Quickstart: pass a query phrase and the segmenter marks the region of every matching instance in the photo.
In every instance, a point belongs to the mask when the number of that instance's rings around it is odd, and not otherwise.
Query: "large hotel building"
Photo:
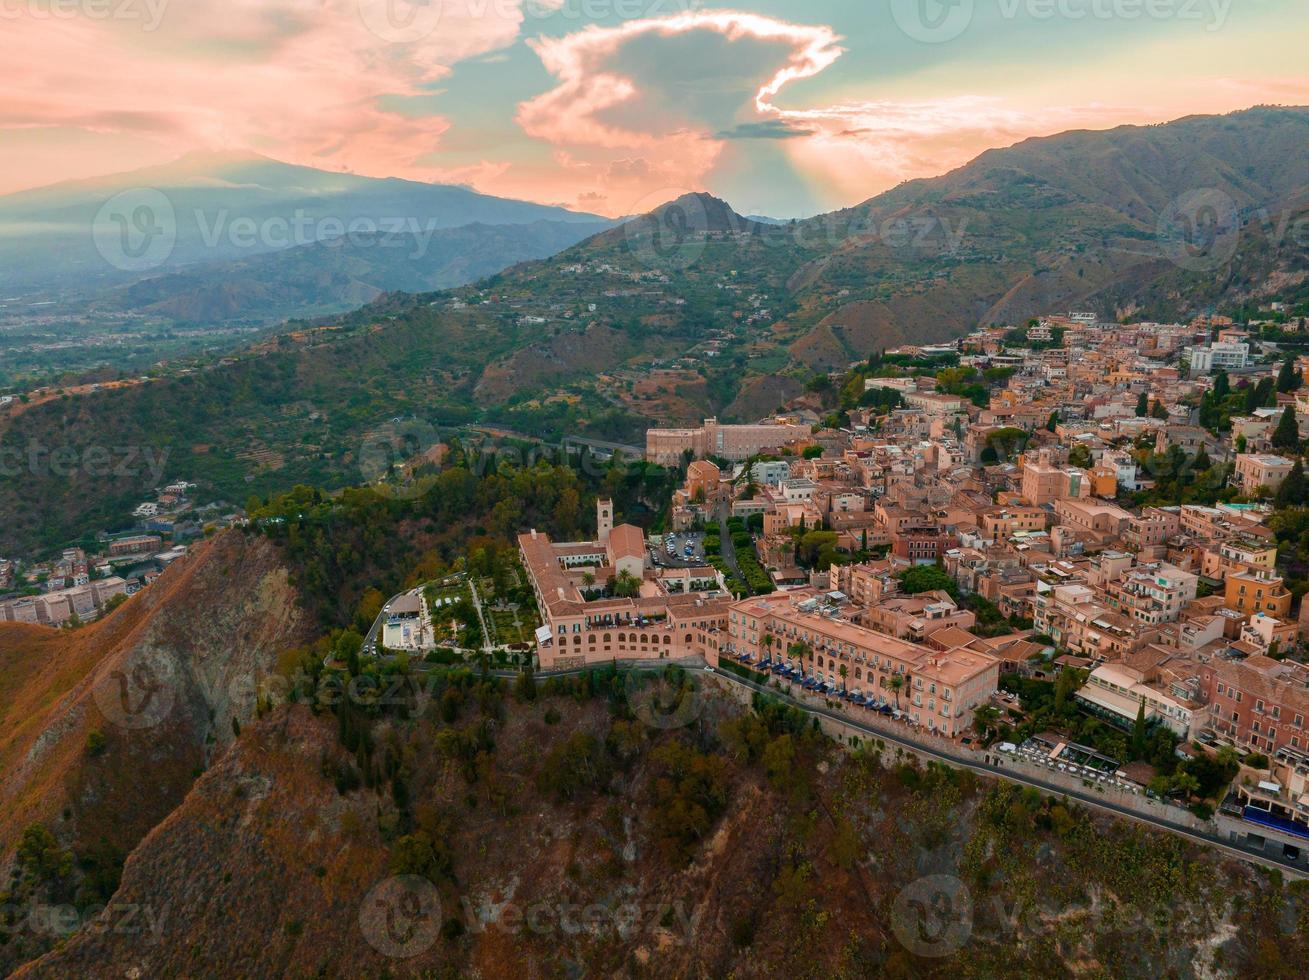
[[[984,642],[962,629],[942,628],[930,634],[923,643],[913,643],[852,621],[862,607],[807,588],[733,601],[714,568],[650,568],[644,532],[631,525],[612,526],[612,503],[603,499],[597,503],[597,537],[595,541],[558,543],[536,530],[518,536],[519,547],[545,623],[537,632],[537,654],[541,670],[565,669],[618,661],[699,658],[716,667],[722,657],[757,666],[766,661],[794,668],[793,680],[801,677],[894,706],[911,723],[949,738],[970,730],[974,709],[987,701],[998,685],[1000,660],[974,645]],[[618,597],[611,586],[621,578],[640,584],[636,595]]]
[[[970,729],[975,708],[987,702],[998,686],[1000,659],[983,652],[965,647],[946,649],[931,645],[911,643],[843,619],[839,609],[807,590],[746,599],[732,604],[728,616],[727,637],[721,654],[756,663],[767,660],[796,668],[805,675],[857,695],[877,697],[895,705],[910,722],[951,738]],[[901,678],[898,691],[891,685],[894,677]]]
[[[588,542],[556,543],[536,530],[520,535],[518,541],[524,564],[535,593],[544,625],[537,631],[537,651],[541,670],[564,669],[619,660],[701,658],[715,664],[730,598],[714,568],[650,568],[646,560],[647,548],[644,533],[633,525],[612,526],[612,502],[603,499],[597,504],[598,540]],[[639,582],[639,593],[632,597],[604,596],[606,584],[625,573]]]
[[[771,423],[748,425],[722,425],[714,418],[709,418],[700,428],[670,429],[648,429],[647,434],[646,458],[650,462],[667,466],[677,465],[687,451],[696,459],[713,456],[739,463],[765,451],[778,449],[793,441],[807,438],[812,433],[809,426],[786,423]]]

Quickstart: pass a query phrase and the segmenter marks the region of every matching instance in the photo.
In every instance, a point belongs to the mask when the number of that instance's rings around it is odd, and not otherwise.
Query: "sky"
[[[1308,2],[1289,0],[756,0],[724,8],[696,0],[0,0],[0,54],[7,69],[0,93],[0,193],[164,163],[193,152],[250,152],[326,170],[464,184],[483,192],[616,216],[644,212],[687,191],[708,190],[745,213],[794,218],[856,204],[906,179],[946,173],[988,148],[1067,130],[1162,122],[1193,113],[1223,113],[1259,104],[1309,105]]]

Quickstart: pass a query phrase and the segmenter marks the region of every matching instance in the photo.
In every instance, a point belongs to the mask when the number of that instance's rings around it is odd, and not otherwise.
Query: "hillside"
[[[1202,850],[1032,794],[888,757],[871,745],[855,756],[842,752],[780,706],[744,707],[709,683],[681,689],[693,723],[680,729],[648,727],[639,720],[646,687],[601,673],[514,699],[501,685],[454,673],[428,686],[436,698],[411,718],[337,721],[298,705],[276,709],[248,730],[128,859],[115,906],[141,910],[133,930],[109,928],[115,910],[16,973],[16,977],[211,975],[552,977],[557,976],[1017,976],[1284,976],[1305,953],[1303,894]]]
[[[1253,298],[1299,287],[1308,276],[1305,145],[1309,110],[1263,108],[1221,117],[1193,117],[1162,126],[1064,134],[990,152],[947,176],[906,184],[846,212],[780,225],[750,221],[708,194],[691,194],[539,261],[526,262],[457,291],[413,296],[392,292],[320,329],[300,329],[233,359],[146,385],[45,402],[0,425],[0,441],[14,447],[128,446],[168,452],[170,474],[195,480],[209,496],[236,502],[303,483],[331,487],[359,482],[359,450],[388,419],[413,416],[426,431],[445,434],[471,422],[488,422],[547,440],[578,434],[638,445],[647,425],[690,423],[713,413],[728,421],[752,420],[784,406],[818,370],[839,369],[887,345],[947,340],[979,325],[1074,309],[1094,309],[1103,317],[1189,318],[1200,311],[1241,307]],[[0,482],[0,551],[61,543],[88,529],[114,525],[153,484],[143,466],[123,479],[34,471]],[[266,299],[275,305],[298,288],[290,273]],[[347,276],[338,283],[348,296],[362,285]]]
[[[270,671],[280,650],[305,638],[305,618],[276,549],[265,539],[230,533],[197,545],[186,559],[171,566],[153,587],[127,602],[103,620],[72,632],[25,624],[0,624],[0,809],[0,866],[7,882],[25,829],[37,823],[49,829],[57,842],[73,856],[73,870],[58,888],[37,898],[85,907],[103,903],[114,890],[123,858],[187,795],[195,778],[233,741],[233,721],[249,722],[254,712],[253,679]],[[0,946],[0,973],[48,947],[50,938],[18,931],[15,942]],[[19,904],[30,896],[21,887],[10,899]]]

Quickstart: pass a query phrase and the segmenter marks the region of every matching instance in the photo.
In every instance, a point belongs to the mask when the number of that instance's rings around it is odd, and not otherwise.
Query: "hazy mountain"
[[[96,294],[105,288],[194,264],[251,259],[263,254],[348,236],[352,239],[422,237],[465,225],[526,225],[544,221],[589,224],[604,220],[564,209],[481,195],[467,188],[326,172],[249,155],[193,154],[167,165],[99,178],[71,182],[0,197],[0,290],[58,300]],[[518,257],[511,251],[504,265]]]
[[[416,235],[355,235],[243,259],[193,266],[178,272],[141,280],[113,292],[102,299],[105,307],[159,314],[179,321],[264,320],[340,312],[364,305],[384,293],[399,291],[417,293],[460,286],[499,272],[512,263],[547,257],[612,224],[603,220],[588,222],[568,220],[506,225],[473,224]]]

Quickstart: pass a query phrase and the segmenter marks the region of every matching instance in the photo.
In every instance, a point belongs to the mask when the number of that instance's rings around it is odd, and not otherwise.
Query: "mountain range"
[[[761,417],[801,394],[808,379],[898,343],[943,341],[990,322],[1018,323],[1041,313],[1093,310],[1103,318],[1175,319],[1302,291],[1309,276],[1309,156],[1309,109],[1259,108],[1227,116],[1191,117],[1167,125],[1064,134],[994,151],[943,177],[908,183],[846,211],[780,225],[744,219],[718,198],[696,193],[585,239],[544,260],[525,262],[466,287],[442,293],[387,293],[360,310],[186,373],[12,409],[0,422],[0,438],[15,445],[135,445],[169,453],[169,468],[230,502],[304,482],[327,486],[359,481],[359,449],[375,426],[398,415],[419,417],[443,431],[485,421],[547,440],[575,433],[637,444],[649,424]],[[145,489],[146,473],[126,480],[64,479],[40,472],[0,482],[0,551],[60,543],[90,526],[103,526]],[[312,275],[266,280],[273,303],[290,293],[285,307],[313,298]],[[142,302],[168,303],[186,290],[155,294],[143,283],[136,287]],[[274,255],[290,269],[317,269],[320,258]]]
[[[10,303],[160,315],[183,322],[212,323],[238,318],[266,320],[349,309],[393,289],[430,290],[468,282],[523,259],[544,257],[611,224],[609,220],[560,208],[487,196],[466,188],[327,172],[244,154],[192,154],[166,165],[100,178],[75,181],[0,197],[0,291]]]

